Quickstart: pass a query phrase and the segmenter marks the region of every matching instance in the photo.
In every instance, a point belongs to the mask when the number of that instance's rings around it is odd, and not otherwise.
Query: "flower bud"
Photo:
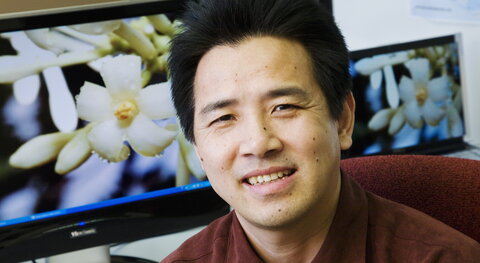
[[[79,130],[70,142],[67,143],[59,153],[55,167],[55,172],[59,174],[65,174],[75,169],[86,161],[91,155],[92,150],[88,140],[87,133],[89,128]]]
[[[12,167],[26,169],[37,167],[54,160],[66,143],[70,141],[74,135],[74,133],[68,133],[56,132],[35,137],[27,142],[17,149],[17,151],[11,155],[9,159],[9,163]]]

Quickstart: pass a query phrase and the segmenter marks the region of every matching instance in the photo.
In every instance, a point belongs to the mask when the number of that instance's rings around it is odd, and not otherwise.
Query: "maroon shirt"
[[[385,199],[365,191],[352,179],[348,176],[342,175],[342,181],[339,202],[335,216],[324,243],[312,262],[333,262],[337,263],[374,262],[449,262],[476,263],[480,262],[480,244],[472,239],[423,213],[403,205]],[[161,262],[212,262],[219,263],[250,262],[248,263],[262,262],[249,243],[237,218],[234,211],[227,215],[214,221],[206,228],[186,241],[175,251]]]

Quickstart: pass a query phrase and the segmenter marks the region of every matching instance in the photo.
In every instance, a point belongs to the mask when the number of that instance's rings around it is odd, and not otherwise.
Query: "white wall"
[[[478,25],[456,23],[438,22],[410,15],[410,0],[333,0],[335,18],[345,37],[350,50],[362,49],[387,44],[398,43],[461,32],[463,36],[464,50],[464,56],[465,82],[463,86],[464,90],[466,129],[467,135],[465,140],[480,147],[480,49],[480,24]]]

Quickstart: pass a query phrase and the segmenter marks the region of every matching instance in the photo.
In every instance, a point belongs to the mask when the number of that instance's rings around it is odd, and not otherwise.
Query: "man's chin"
[[[298,221],[300,217],[298,212],[296,213],[288,210],[284,208],[273,208],[273,209],[264,210],[261,212],[257,211],[249,213],[243,213],[237,210],[235,210],[237,216],[243,227],[245,223],[257,228],[274,231],[283,229],[288,228],[293,225]]]

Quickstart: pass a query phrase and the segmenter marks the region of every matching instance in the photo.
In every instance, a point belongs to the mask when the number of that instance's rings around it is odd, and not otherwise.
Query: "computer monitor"
[[[356,102],[355,126],[353,134],[353,144],[351,148],[345,155],[350,157],[363,155],[409,153],[427,153],[434,154],[464,147],[464,124],[462,94],[463,89],[462,84],[463,73],[461,65],[461,50],[460,34],[444,36],[354,51],[350,52],[351,62],[351,71],[353,83],[353,91]]]
[[[94,130],[106,123],[94,116],[105,114],[98,108],[91,109],[84,105],[103,99],[97,96],[82,94],[82,88],[101,90],[113,84],[105,78],[121,79],[136,72],[141,75],[141,90],[162,82],[157,88],[168,86],[165,59],[168,54],[168,41],[176,31],[175,20],[184,8],[184,1],[167,1],[125,2],[120,4],[26,13],[13,17],[0,16],[0,142],[0,262],[18,262],[106,244],[125,242],[171,233],[206,224],[229,211],[229,206],[213,192],[190,146],[181,135],[174,114],[163,116],[145,113],[141,105],[159,102],[155,89],[149,89],[149,96],[143,96],[143,102],[129,92],[126,96],[128,103],[121,107],[115,104],[114,87],[108,93],[115,108],[111,136],[104,130],[101,140],[92,140]],[[147,116],[158,116],[147,120],[146,130],[136,129],[135,141],[128,135],[119,142],[123,150],[121,155],[113,156],[109,150],[101,151],[115,137],[113,132],[128,128],[140,114]],[[142,66],[116,72],[105,73],[104,64],[126,54],[135,56]],[[158,146],[159,137],[150,131],[159,128],[170,137],[162,145]],[[151,105],[150,109],[167,108],[170,99],[164,99],[162,103]],[[114,22],[99,23],[106,20]]]

